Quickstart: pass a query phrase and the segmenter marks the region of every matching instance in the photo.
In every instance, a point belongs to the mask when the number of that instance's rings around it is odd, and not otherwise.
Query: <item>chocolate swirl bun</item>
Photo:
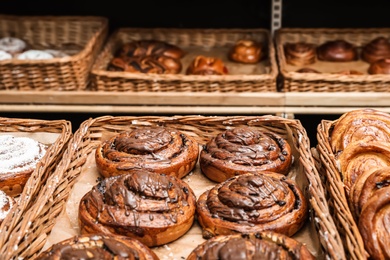
[[[163,127],[144,127],[121,133],[100,144],[96,150],[95,156],[97,167],[101,175],[105,177],[131,173],[142,169],[153,172],[177,177],[181,178],[188,174],[194,168],[197,161],[199,151],[199,147],[196,141],[191,137],[177,130]]]
[[[286,60],[287,63],[292,65],[301,66],[307,65],[315,63],[316,57],[316,45],[304,42],[298,42],[296,43],[287,43],[284,45],[284,49]]]
[[[283,175],[269,172],[268,173],[250,174],[246,174],[233,177],[205,192],[198,198],[197,205],[197,212],[198,220],[203,230],[203,237],[208,238],[219,235],[227,235],[237,233],[245,233],[267,231],[273,231],[291,236],[297,232],[303,225],[307,217],[307,203],[301,191],[294,182]]]
[[[374,62],[369,65],[368,72],[370,74],[390,74],[390,58],[386,58],[388,59],[382,59]]]
[[[11,196],[7,195],[4,191],[0,190],[0,224],[1,224],[12,208],[15,204],[15,200]]]
[[[186,260],[210,259],[229,260],[229,259],[242,260],[269,259],[291,259],[314,260],[315,258],[304,244],[282,234],[271,232],[258,232],[260,233],[243,234],[239,234],[214,237],[197,246],[190,254]]]
[[[196,57],[195,58],[188,67],[186,73],[188,75],[226,75],[228,74],[228,70],[227,68],[221,59],[214,57],[208,57],[200,55]]]
[[[217,182],[222,182],[234,176],[251,172],[254,173],[262,171],[270,171],[285,174],[289,172],[292,161],[292,155],[291,148],[287,141],[277,134],[267,131],[261,131],[247,127],[240,127],[228,130],[219,134],[213,138],[205,145],[200,154],[200,167],[203,173],[210,179]]]
[[[159,259],[153,251],[137,240],[128,237],[120,236],[110,236],[98,234],[94,234],[92,235],[82,235],[69,238],[51,246],[50,248],[39,254],[36,260],[49,260],[72,259],[99,259],[103,260],[107,259],[126,260],[134,259],[141,260],[157,260]]]
[[[317,57],[318,59],[323,61],[340,62],[346,62],[351,61],[358,60],[358,52],[356,46],[344,40],[336,40],[332,41],[329,41],[324,43],[317,48]]]
[[[364,241],[365,247],[369,254],[371,259],[390,259],[390,237],[389,233],[390,219],[390,185],[374,192],[372,196],[363,207],[358,223],[358,227]]]
[[[384,37],[377,37],[364,46],[362,52],[362,59],[368,63],[372,63],[382,59],[390,58],[390,43],[388,39]]]
[[[115,55],[117,57],[134,57],[157,56],[162,56],[169,57],[175,59],[180,59],[186,54],[183,50],[177,46],[162,41],[154,40],[140,40],[124,44]]]
[[[229,59],[236,62],[240,63],[249,64],[254,64],[260,61],[264,56],[263,45],[259,42],[253,40],[249,40],[247,39],[245,40],[241,40],[237,41],[235,45],[231,48],[228,54]]]
[[[82,233],[99,233],[115,235],[123,235],[137,239],[146,245],[151,247],[165,244],[175,240],[183,235],[188,231],[192,224],[194,219],[196,203],[196,199],[194,194],[190,187],[182,180],[172,176],[168,176],[144,171],[138,171],[127,175],[122,175],[104,179],[82,198],[79,207],[79,222]]]

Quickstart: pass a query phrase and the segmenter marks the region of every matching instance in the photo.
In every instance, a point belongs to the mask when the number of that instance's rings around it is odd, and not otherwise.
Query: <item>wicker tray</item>
[[[54,174],[49,177],[47,184],[36,199],[42,203],[36,203],[18,224],[19,230],[8,242],[6,247],[2,247],[3,254],[9,259],[13,259],[17,256],[25,258],[34,258],[44,247],[53,230],[53,226],[57,220],[67,215],[66,206],[73,187],[82,173],[93,168],[88,162],[94,158],[93,154],[98,144],[103,140],[119,132],[145,125],[167,125],[182,131],[192,136],[202,145],[210,138],[220,132],[232,127],[244,125],[275,131],[285,137],[292,145],[295,157],[294,168],[299,174],[295,177],[302,180],[305,184],[302,188],[310,203],[311,221],[306,225],[319,232],[310,232],[313,236],[310,242],[315,243],[319,249],[316,253],[320,259],[326,257],[332,259],[345,259],[341,241],[329,212],[324,193],[309,147],[309,143],[306,132],[298,120],[290,120],[274,116],[230,117],[179,116],[171,117],[154,117],[150,116],[136,117],[120,117],[104,116],[84,121],[75,133]],[[191,178],[196,178],[194,174]],[[63,210],[63,214],[59,213]]]
[[[359,51],[367,43],[377,37],[382,36],[387,37],[390,33],[390,28],[341,29],[321,28],[284,28],[276,31],[275,38],[276,48],[280,71],[282,77],[283,85],[282,90],[285,92],[389,92],[390,75],[379,74],[373,75],[369,75],[367,71],[369,64],[361,60],[352,62],[329,62],[317,61],[313,64],[305,66],[319,70],[321,74],[313,73],[300,73],[294,72],[302,67],[287,64],[283,47],[285,43],[302,41],[315,44],[320,44],[330,40],[343,39],[356,45]],[[357,70],[365,74],[362,75],[342,75],[333,73],[346,70]]]
[[[0,226],[0,259],[8,259],[5,255],[6,250],[15,250],[15,255],[18,254],[17,244],[12,241],[16,239],[15,234],[27,235],[28,233],[24,226],[19,224],[26,219],[27,213],[36,203],[42,203],[37,199],[39,194],[45,190],[45,184],[47,179],[53,177],[57,165],[62,158],[62,155],[72,136],[71,122],[64,120],[38,120],[28,119],[8,118],[0,117],[0,134],[11,134],[14,136],[26,136],[50,145],[46,153],[37,165],[20,194],[16,198],[17,203],[8,214]]]
[[[317,129],[317,138],[318,142],[317,149],[321,162],[323,177],[323,181],[328,191],[329,197],[329,205],[332,210],[331,214],[332,214],[340,234],[344,243],[345,253],[348,259],[367,259],[367,255],[364,248],[364,244],[356,223],[350,210],[347,198],[344,189],[344,185],[337,165],[336,160],[331,148],[330,141],[331,132],[334,126],[337,122],[337,120],[334,121],[322,120]]]
[[[139,92],[143,91],[154,92],[267,92],[275,92],[277,71],[275,52],[268,30],[264,29],[168,29],[158,28],[154,29],[140,28],[120,28],[110,36],[106,45],[93,66],[91,83],[93,89],[104,91],[128,91]],[[142,39],[152,39],[164,41],[177,45],[187,52],[182,61],[184,71],[195,56],[200,54],[222,58],[229,70],[230,75],[221,76],[217,75],[205,76],[178,74],[169,74],[162,75],[141,73],[115,72],[106,70],[108,64],[115,52],[123,43]],[[245,65],[232,62],[227,59],[227,51],[237,40],[246,38],[257,40],[263,43],[268,49],[268,59],[255,65]]]
[[[16,37],[25,40],[30,48],[39,49],[57,49],[66,51],[69,48],[73,49],[74,54],[67,57],[44,60],[19,60],[13,59],[0,61],[0,90],[38,90],[42,91],[47,90],[85,90],[88,84],[90,70],[97,55],[103,45],[107,32],[108,22],[106,18],[89,16],[22,16],[0,15],[0,37]]]

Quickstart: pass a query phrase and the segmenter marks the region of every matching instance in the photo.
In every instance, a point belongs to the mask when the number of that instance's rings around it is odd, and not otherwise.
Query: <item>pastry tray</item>
[[[80,198],[96,184],[98,175],[94,158],[95,149],[104,140],[120,132],[147,125],[154,125],[169,126],[194,137],[200,146],[204,145],[210,138],[227,129],[239,126],[249,126],[260,129],[266,129],[277,133],[286,139],[292,147],[294,157],[294,161],[292,169],[288,176],[296,181],[303,191],[310,205],[309,221],[304,226],[294,237],[298,240],[306,244],[317,259],[345,259],[341,241],[333,220],[330,215],[323,188],[311,153],[309,141],[306,132],[298,120],[285,119],[280,117],[267,115],[268,116],[233,116],[229,117],[183,116],[162,117],[150,116],[131,117],[127,116],[120,117],[106,116],[88,119],[82,123],[72,139],[55,174],[49,179],[44,191],[38,199],[45,202],[45,205],[38,205],[32,209],[37,213],[34,217],[25,219],[22,224],[29,236],[14,242],[14,246],[20,250],[15,251],[10,248],[7,252],[7,258],[17,255],[27,258],[35,256],[53,244],[72,236],[79,234],[79,227],[77,221],[77,209]],[[199,225],[196,220],[191,229],[183,236],[177,240],[163,246],[152,248],[161,259],[184,259],[199,244],[204,241]],[[194,191],[197,197],[204,191],[216,184],[207,179],[200,171],[198,163],[194,170],[187,176],[183,178]]]

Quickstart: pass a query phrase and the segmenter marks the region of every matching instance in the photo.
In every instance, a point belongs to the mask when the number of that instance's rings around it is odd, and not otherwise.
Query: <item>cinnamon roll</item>
[[[362,209],[358,224],[358,227],[363,239],[366,249],[370,256],[370,259],[390,259],[390,234],[389,230],[390,224],[390,185],[374,192]]]
[[[297,232],[303,225],[307,217],[307,203],[302,192],[292,180],[280,174],[268,172],[267,173],[251,174],[246,174],[233,177],[217,185],[199,196],[197,203],[197,212],[198,220],[203,230],[202,234],[205,239],[219,235],[226,235],[238,233],[244,233],[268,231],[273,231],[291,236]]]
[[[263,45],[259,42],[253,40],[245,39],[246,40],[241,40],[237,41],[235,45],[231,48],[228,54],[229,59],[236,62],[247,64],[254,64],[258,62],[265,56],[264,54]]]
[[[15,204],[15,200],[11,196],[7,195],[4,191],[0,190],[0,224],[1,224],[12,208]]]
[[[289,64],[298,66],[302,66],[311,64],[315,63],[316,57],[316,45],[310,43],[302,42],[299,42],[295,43],[287,43],[284,45],[284,49],[286,61]]]
[[[305,245],[285,235],[273,232],[257,232],[259,233],[243,234],[238,234],[214,237],[197,246],[190,254],[187,258],[187,260],[209,259],[215,259],[226,260],[230,259],[241,260],[268,259],[291,259],[314,260],[315,258]]]
[[[36,260],[49,260],[72,259],[106,259],[127,260],[131,259],[144,260],[157,260],[159,259],[152,250],[137,240],[128,237],[120,236],[110,236],[98,234],[93,234],[91,235],[81,235],[70,238],[53,245],[48,249],[38,255]]]
[[[390,58],[388,58],[384,59],[378,60],[370,64],[368,71],[369,74],[390,74]]]
[[[337,154],[344,150],[348,144],[356,141],[369,142],[373,141],[386,142],[390,142],[390,115],[387,113],[372,109],[361,109],[357,110],[354,110],[343,114],[337,121],[332,131],[330,143],[334,153]]]
[[[102,180],[99,184],[93,187],[91,191],[84,195],[80,202],[79,209],[79,221],[82,234],[93,233],[100,233],[114,235],[123,235],[137,239],[149,247],[162,245],[173,241],[185,234],[190,228],[194,220],[196,201],[195,195],[189,186],[183,181],[175,177],[143,171],[136,171],[131,174],[116,176]]]
[[[0,189],[7,191],[8,194],[13,195],[20,193],[31,174],[35,169],[38,162],[45,154],[48,147],[46,145],[27,137],[16,137],[6,134],[8,135],[0,135]]]
[[[234,176],[251,172],[254,173],[261,171],[271,171],[283,174],[288,174],[292,161],[292,155],[291,148],[287,141],[276,133],[265,131],[261,131],[248,127],[238,127],[236,128],[227,130],[219,134],[207,142],[200,154],[200,166],[202,173],[212,180],[217,182],[221,182]]]
[[[374,39],[364,46],[362,52],[362,59],[367,62],[370,63],[383,59],[390,58],[390,43],[388,39],[382,36]]]
[[[195,58],[188,67],[186,73],[188,75],[226,75],[229,73],[227,68],[222,60],[216,57],[208,57],[200,55],[196,57]]]
[[[95,155],[96,163],[98,169],[101,175],[105,177],[131,173],[142,169],[153,172],[177,177],[181,178],[188,174],[195,166],[197,161],[199,150],[198,143],[191,137],[177,130],[164,127],[143,127],[120,133],[102,143],[97,147]]]
[[[344,62],[358,60],[358,52],[356,46],[344,40],[335,40],[333,41],[329,41],[324,43],[317,47],[317,57],[318,59],[323,61],[340,62]]]

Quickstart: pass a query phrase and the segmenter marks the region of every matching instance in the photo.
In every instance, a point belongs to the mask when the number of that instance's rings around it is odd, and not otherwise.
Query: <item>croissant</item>
[[[153,172],[163,174],[174,176],[181,178],[188,174],[194,168],[197,161],[199,150],[198,143],[191,137],[177,130],[163,127],[144,127],[120,133],[106,141],[101,143],[96,149],[95,157],[97,167],[101,175],[107,177],[130,173],[142,169]]]
[[[291,236],[299,230],[303,225],[307,217],[307,203],[301,191],[294,182],[283,175],[269,172],[265,173],[237,175],[217,185],[210,190],[206,191],[199,196],[197,203],[197,211],[198,221],[202,227],[204,239],[219,235],[227,235],[237,233],[245,233],[267,231],[273,231]]]
[[[108,259],[127,260],[131,259],[144,260],[157,260],[159,259],[153,251],[137,240],[128,237],[120,236],[110,236],[98,234],[94,234],[90,235],[83,235],[77,236],[67,239],[55,244],[37,256],[36,260],[49,260],[72,259]]]
[[[217,182],[221,182],[240,174],[244,174],[249,172],[270,171],[286,174],[289,172],[292,161],[291,147],[285,139],[275,133],[267,131],[261,131],[247,127],[237,127],[237,128],[226,130],[210,140],[208,142],[201,151],[199,163],[202,173],[212,180]]]
[[[120,175],[104,179],[82,198],[79,207],[79,221],[82,234],[95,233],[100,233],[114,235],[122,235],[132,237],[137,239],[149,247],[165,244],[175,240],[186,233],[192,225],[194,219],[196,203],[196,199],[192,190],[185,182],[178,178],[144,171],[136,171],[131,174]]]

